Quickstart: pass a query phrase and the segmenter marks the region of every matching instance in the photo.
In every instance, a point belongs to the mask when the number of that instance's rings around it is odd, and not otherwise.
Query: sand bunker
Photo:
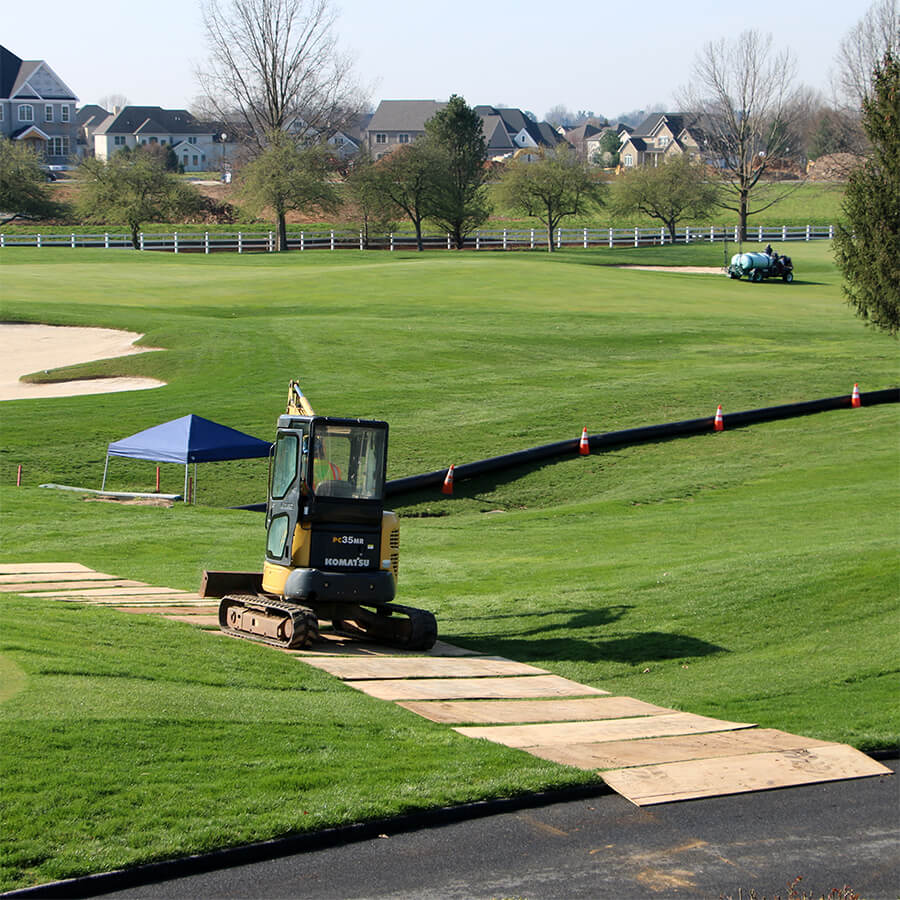
[[[148,378],[126,378],[122,377],[64,381],[45,384],[32,384],[19,381],[22,376],[43,370],[47,371],[75,364],[146,352],[155,348],[140,348],[132,345],[143,335],[110,329],[5,323],[0,325],[0,401],[19,399],[72,396],[147,389],[162,386],[166,383]]]

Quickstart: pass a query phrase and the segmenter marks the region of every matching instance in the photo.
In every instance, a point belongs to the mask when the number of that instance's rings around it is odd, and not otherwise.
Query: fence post
[[[242,252],[242,233],[240,230],[238,233],[238,253],[241,254]]]
[[[562,245],[561,232],[561,228],[557,228],[557,249],[560,249]]]
[[[787,226],[783,224],[782,229],[782,240],[783,242],[787,240]]]
[[[335,246],[335,237],[334,232],[335,231],[331,230],[330,235],[330,250],[334,252]]]
[[[389,235],[389,248],[390,252],[394,252],[394,234],[392,231]]]
[[[142,252],[144,249],[144,233],[140,231],[139,236],[139,248]]]
[[[739,243],[739,226],[735,224],[734,229],[734,235],[733,239],[735,243]]]
[[[76,245],[75,239],[75,235],[73,232],[71,235],[71,247],[74,249]]]
[[[104,233],[104,247],[105,249],[109,249],[109,235],[108,233]]]
[[[507,250],[507,231],[504,227],[502,237],[502,248],[504,251]]]
[[[177,231],[173,233],[174,245],[174,253],[176,254],[179,252],[178,235]]]
[[[609,229],[609,247],[611,250],[614,246],[614,236],[613,229],[611,226]]]
[[[5,245],[5,239],[4,235],[0,232],[0,248],[3,248]]]
[[[476,240],[475,247],[476,251],[481,249],[480,248],[480,244],[481,238],[480,231],[479,229],[476,233]]]
[[[639,246],[639,231],[638,227],[635,227],[634,232],[634,246],[637,247]]]
[[[588,230],[586,227],[583,232],[583,248],[588,250]]]
[[[535,244],[535,229],[531,227],[530,234],[530,249],[534,250]]]
[[[660,229],[660,243],[661,245],[665,245],[665,228],[663,225]]]
[[[810,225],[808,224],[806,227],[806,242],[810,241],[811,237]]]
[[[762,243],[763,239],[763,227],[761,224],[758,228],[758,242]]]
[[[37,248],[41,248],[41,235],[37,233],[36,238],[36,246]]]
[[[209,232],[206,230],[204,240],[204,250],[205,254],[209,254]]]
[[[360,230],[359,235],[359,250],[362,251],[364,250],[364,245],[363,232],[364,231]]]

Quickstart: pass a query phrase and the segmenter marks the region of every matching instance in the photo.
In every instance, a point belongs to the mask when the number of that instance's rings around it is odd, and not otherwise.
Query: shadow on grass
[[[566,637],[540,639],[510,638],[499,635],[485,635],[474,638],[466,636],[442,635],[442,639],[453,643],[457,641],[472,650],[493,655],[499,655],[522,662],[543,661],[592,662],[612,662],[635,666],[668,660],[693,659],[730,651],[726,648],[686,635],[657,632],[643,632],[626,637],[595,641]]]

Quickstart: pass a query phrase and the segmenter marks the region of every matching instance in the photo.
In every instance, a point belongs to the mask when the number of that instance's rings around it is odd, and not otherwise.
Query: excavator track
[[[365,639],[397,648],[409,650],[427,650],[433,647],[437,638],[437,627],[434,615],[428,611],[391,603],[369,608],[353,604],[341,605],[341,616],[331,619],[336,632],[352,637]]]
[[[310,646],[319,636],[318,619],[314,611],[306,607],[260,594],[233,594],[221,598],[218,615],[220,628],[225,633],[285,649],[301,649]]]

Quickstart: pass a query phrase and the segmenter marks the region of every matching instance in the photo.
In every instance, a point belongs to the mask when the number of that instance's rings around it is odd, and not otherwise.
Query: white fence
[[[172,252],[274,252],[277,246],[275,231],[202,232],[187,231],[168,233],[140,233],[138,249]],[[365,237],[361,231],[332,231],[326,232],[287,232],[288,248],[298,250],[405,250],[416,249],[416,235],[407,232]],[[630,229],[556,229],[553,240],[555,247],[636,247],[674,243],[665,228],[636,228]],[[0,248],[13,247],[132,248],[131,235],[118,233],[87,234],[73,233],[0,235]],[[466,247],[476,250],[499,250],[546,249],[547,231],[539,229],[504,230],[479,230],[467,238]],[[829,240],[834,237],[834,226],[760,226],[747,229],[747,243]],[[725,242],[739,242],[738,226],[711,226],[702,228],[687,227],[676,230],[675,242],[680,244]],[[424,247],[434,249],[453,249],[451,238],[448,234],[423,236]]]

